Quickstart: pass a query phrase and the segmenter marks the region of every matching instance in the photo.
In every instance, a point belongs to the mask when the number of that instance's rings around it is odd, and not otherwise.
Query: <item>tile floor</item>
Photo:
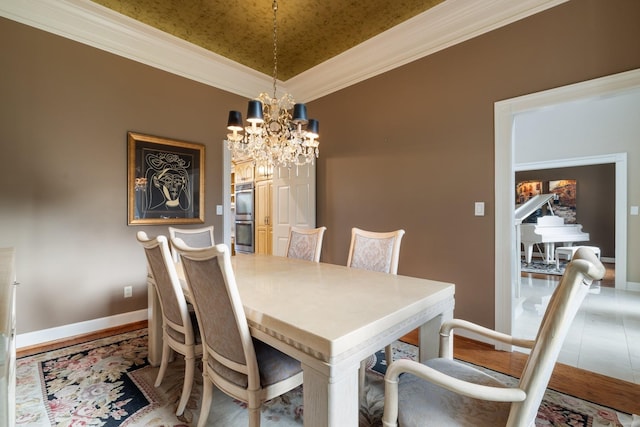
[[[623,291],[608,287],[601,287],[599,294],[589,293],[585,299],[572,325],[561,352],[558,361],[565,364],[619,379],[640,384],[640,292]],[[557,279],[539,279],[523,277],[521,283],[522,309],[514,322],[514,335],[525,338],[534,338],[541,320],[545,305],[558,281]]]

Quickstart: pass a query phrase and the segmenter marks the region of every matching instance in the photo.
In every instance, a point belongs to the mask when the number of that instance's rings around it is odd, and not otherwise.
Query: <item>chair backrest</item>
[[[169,248],[166,236],[158,236],[150,239],[145,232],[139,231],[136,237],[144,249],[147,260],[148,269],[153,279],[161,306],[164,328],[171,328],[166,332],[177,340],[188,344],[195,343],[194,329],[188,312],[188,308]]]
[[[546,389],[564,340],[575,316],[586,295],[593,280],[599,280],[605,275],[605,268],[591,249],[581,247],[568,265],[559,284],[553,293],[539,329],[535,342],[525,366],[518,386],[525,391],[527,396],[525,401],[512,403],[508,425],[521,425],[520,420],[534,420]]]
[[[235,384],[246,383],[249,390],[257,390],[260,386],[259,373],[255,351],[232,267],[228,248],[224,244],[202,249],[189,248],[177,240],[172,242],[181,259],[187,285],[191,294],[203,341],[203,362],[213,366],[220,377]],[[221,379],[212,378],[217,385]]]
[[[214,226],[207,226],[205,227],[187,229],[172,227],[168,227],[169,233],[169,238],[172,240],[178,238],[182,240],[186,245],[192,248],[205,248],[215,246],[214,237]],[[174,260],[174,262],[179,262],[179,257],[171,244],[171,249]]]
[[[353,227],[351,241],[348,257],[347,266],[349,267],[386,273],[397,274],[401,241],[405,231],[401,229],[389,232],[375,232],[363,230]]]
[[[320,259],[323,237],[326,227],[321,227],[312,229],[290,226],[289,238],[287,246],[286,257],[306,260],[310,261],[319,262]]]

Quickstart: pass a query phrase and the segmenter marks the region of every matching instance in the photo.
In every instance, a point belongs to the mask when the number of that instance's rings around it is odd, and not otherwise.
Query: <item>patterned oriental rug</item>
[[[167,426],[180,427],[196,424],[199,413],[199,402],[201,398],[201,376],[197,374],[191,398],[183,416],[179,418],[174,413],[182,386],[183,363],[180,357],[171,363],[161,387],[153,386],[158,369],[147,364],[147,329],[131,332],[18,359],[17,364],[17,389],[16,426]],[[536,426],[610,426],[631,427],[637,418],[548,389],[536,421]],[[360,427],[380,426],[383,409],[383,375],[386,369],[383,351],[368,360],[366,399],[360,405]],[[303,393],[300,387],[263,405],[262,426],[303,426]],[[207,425],[231,427],[248,425],[245,405],[216,391]],[[398,342],[394,344],[395,357],[415,358],[416,346]],[[506,381],[516,382],[514,378],[495,373]]]
[[[524,261],[521,262],[521,272],[536,273],[541,274],[556,275],[560,276],[564,274],[567,263],[563,261],[559,262],[559,267],[557,270],[555,262],[547,264],[542,261],[532,260],[532,262],[528,264]]]

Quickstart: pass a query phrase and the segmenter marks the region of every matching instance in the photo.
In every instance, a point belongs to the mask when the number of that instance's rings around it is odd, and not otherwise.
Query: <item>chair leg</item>
[[[209,413],[213,397],[213,383],[208,377],[206,373],[203,373],[203,394],[200,413],[198,421],[197,427],[205,427]],[[202,368],[206,370],[206,366]]]
[[[256,407],[253,407],[255,408],[249,407],[248,409],[249,427],[260,427],[261,419],[260,406]]]
[[[178,416],[182,415],[187,404],[190,396],[193,384],[194,375],[195,371],[195,358],[194,354],[189,356],[185,356],[185,371],[183,387],[181,397],[176,411],[176,415]]]
[[[385,347],[385,357],[387,365],[387,368],[393,361],[393,350],[392,345],[389,345]]]
[[[163,379],[166,372],[171,354],[171,349],[166,340],[164,340],[162,351],[161,363],[160,367],[154,386],[159,387]]]
[[[363,401],[363,400],[365,396],[365,388],[366,366],[366,360],[361,361],[361,362],[358,374],[359,374],[359,401]]]

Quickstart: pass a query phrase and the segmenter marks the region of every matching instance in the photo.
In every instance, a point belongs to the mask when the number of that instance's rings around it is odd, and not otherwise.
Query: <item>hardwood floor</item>
[[[557,364],[550,382],[549,387],[555,390],[615,409],[622,412],[633,414],[640,414],[640,385],[614,379],[590,372],[560,364]],[[527,355],[516,352],[511,353],[496,350],[490,345],[462,337],[454,337],[454,356],[461,360],[488,368],[518,378],[526,362]],[[101,338],[147,327],[147,321],[143,321],[71,338],[67,340],[48,343],[42,345],[19,349],[16,354],[18,358]],[[417,345],[417,330],[403,337],[403,341]]]
[[[602,280],[594,282],[599,284],[603,287],[608,287],[615,288],[615,264],[603,262],[606,270],[605,275]],[[521,275],[522,278],[533,278],[547,280],[554,280],[552,279],[560,280],[561,276],[555,275],[550,275],[535,273],[522,272]]]
[[[21,348],[16,350],[16,356],[17,358],[29,356],[81,343],[99,339],[127,332],[148,327],[148,322],[145,320],[117,327],[110,328],[92,333],[77,336],[63,340],[53,341],[39,345]]]

